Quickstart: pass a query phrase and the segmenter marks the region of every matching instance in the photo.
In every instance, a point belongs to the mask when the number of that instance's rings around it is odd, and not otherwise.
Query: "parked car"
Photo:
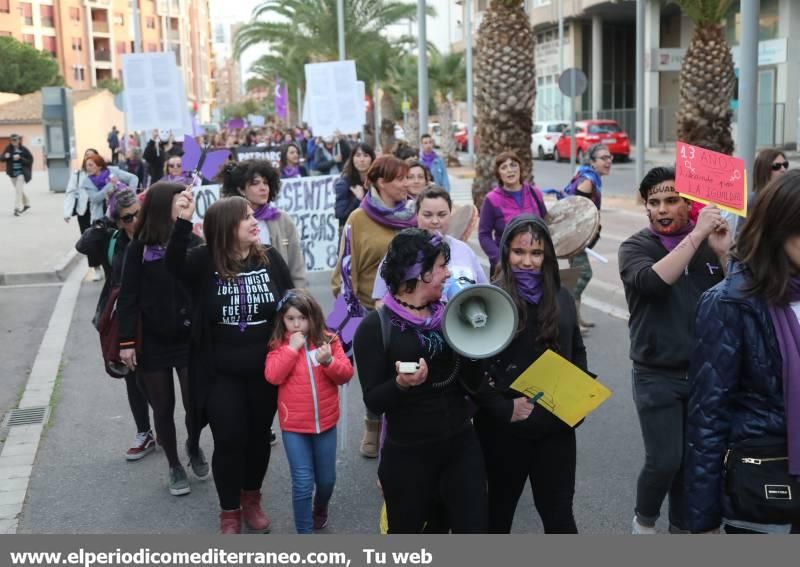
[[[555,145],[560,137],[562,132],[569,127],[569,123],[564,121],[539,121],[534,123],[531,148],[532,154],[541,160],[553,157]]]
[[[617,122],[613,120],[587,120],[575,122],[577,161],[582,162],[589,147],[597,143],[606,144],[611,154],[619,161],[628,161],[630,153],[630,143],[628,135],[622,130]],[[568,160],[570,155],[570,143],[571,133],[568,127],[556,143],[554,151],[554,156],[557,161]]]
[[[463,152],[468,150],[468,139],[466,126],[454,132],[453,136],[455,143],[457,151],[461,151]],[[473,133],[473,138],[475,147],[477,148],[478,140],[477,135]]]
[[[404,130],[402,126],[398,124],[394,124],[394,135],[395,139],[400,140],[405,140],[405,134]]]

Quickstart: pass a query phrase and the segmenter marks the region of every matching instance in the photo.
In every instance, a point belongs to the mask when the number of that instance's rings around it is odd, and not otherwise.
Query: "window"
[[[25,25],[33,25],[32,6],[30,3],[21,3],[19,8]]]
[[[69,13],[70,15],[70,19],[74,22],[80,22],[81,20],[81,8],[79,7],[70,7]]]
[[[85,80],[85,68],[81,65],[73,65],[73,76],[75,81],[81,82]]]
[[[604,123],[600,124],[594,124],[589,126],[588,130],[590,134],[598,134],[615,133],[620,131],[618,124],[614,123]]]
[[[117,42],[116,46],[116,50],[117,54],[125,54],[127,51],[127,46],[126,42],[122,41],[123,42]]]
[[[148,43],[147,46],[147,51],[150,52],[157,52],[158,50],[158,45],[154,43]]]
[[[72,50],[75,51],[82,51],[82,38],[78,37],[73,37],[72,40]]]
[[[146,27],[149,29],[155,29],[156,27],[156,22],[154,17],[150,16],[149,15],[146,19]]]
[[[56,40],[55,36],[42,36],[43,46],[43,50],[48,52],[55,57],[57,55]]]
[[[23,42],[29,45],[34,46],[35,44],[35,40],[34,35],[30,34],[23,34]]]
[[[43,27],[52,28],[54,27],[54,9],[52,5],[41,5],[40,8],[41,23]]]
[[[550,133],[561,133],[567,128],[567,124],[552,124],[547,126],[547,131]]]
[[[543,127],[542,125],[537,123],[537,124],[534,125],[533,132],[535,134],[537,134],[541,132]]]
[[[116,13],[114,14],[114,18],[113,20],[115,25],[119,25],[121,26],[125,24],[124,15],[121,13]]]
[[[0,0],[0,13],[10,13],[10,0]],[[9,31],[7,34],[5,33],[1,35],[11,35]]]

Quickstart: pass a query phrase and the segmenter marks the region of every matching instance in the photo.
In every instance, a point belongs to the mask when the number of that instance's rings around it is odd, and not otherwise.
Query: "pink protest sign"
[[[745,164],[741,159],[677,141],[676,148],[676,190],[687,198],[706,204],[713,204],[742,216],[746,216],[747,202],[747,188]]]

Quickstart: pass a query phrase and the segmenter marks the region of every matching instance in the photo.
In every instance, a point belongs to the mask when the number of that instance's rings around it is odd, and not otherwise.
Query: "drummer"
[[[498,264],[500,255],[499,245],[504,229],[511,219],[521,214],[532,214],[537,217],[544,218],[547,212],[541,192],[526,180],[522,180],[522,162],[514,152],[507,151],[499,154],[495,159],[494,174],[499,183],[486,196],[481,209],[479,224],[479,241],[490,262],[490,274],[494,274],[495,268]]]
[[[584,164],[580,165],[572,179],[564,190],[564,194],[582,196],[591,199],[599,211],[601,204],[602,177],[610,173],[613,157],[605,144],[599,143],[589,147]],[[590,328],[595,326],[593,322],[584,319],[580,314],[580,307],[582,294],[592,277],[592,269],[586,252],[582,251],[569,259],[570,267],[580,269],[580,274],[574,292],[581,330],[585,333]],[[596,237],[588,244],[588,248],[593,248],[599,238],[600,231],[598,230]]]

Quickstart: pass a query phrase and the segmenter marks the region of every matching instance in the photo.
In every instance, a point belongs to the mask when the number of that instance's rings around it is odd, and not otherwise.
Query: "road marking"
[[[20,284],[0,285],[0,291],[9,289],[26,288],[54,287],[60,287],[65,284],[62,282],[53,282],[49,283],[40,283],[24,284]]]
[[[617,307],[611,304],[592,297],[590,295],[584,294],[581,300],[582,304],[602,312],[610,316],[627,322],[629,320],[629,316],[628,312]]]

